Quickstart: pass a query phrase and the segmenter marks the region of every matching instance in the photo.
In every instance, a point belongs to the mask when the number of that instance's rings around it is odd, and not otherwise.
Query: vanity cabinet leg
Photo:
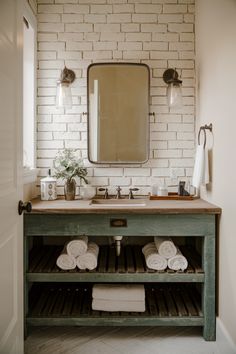
[[[216,341],[216,322],[215,291],[215,230],[212,230],[212,234],[208,234],[204,237],[203,250],[203,264],[205,275],[205,281],[203,286],[202,295],[202,302],[204,319],[203,336],[206,341]]]

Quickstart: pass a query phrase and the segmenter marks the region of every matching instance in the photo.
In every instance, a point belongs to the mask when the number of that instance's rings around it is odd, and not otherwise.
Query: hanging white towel
[[[192,184],[195,188],[199,189],[201,185],[205,185],[209,183],[209,164],[208,149],[205,149],[203,144],[199,144],[201,145],[198,145],[196,151],[194,168],[193,173]]]
[[[167,259],[168,259],[176,255],[177,251],[175,244],[173,242],[170,237],[155,236],[154,239],[155,245],[157,249],[159,254],[163,257]]]
[[[173,270],[183,270],[187,269],[188,265],[188,262],[185,256],[183,256],[183,255],[179,249],[178,247],[177,249],[177,254],[173,257],[169,259],[168,260],[168,267]]]
[[[97,261],[99,252],[99,248],[98,245],[93,242],[89,242],[88,245],[87,251],[86,253],[82,255],[77,257],[76,260],[78,268],[83,269],[87,269],[92,270],[96,268],[97,266]]]
[[[209,171],[209,151],[206,147],[205,149],[204,160],[204,171],[203,180],[202,184],[205,185],[206,185],[210,182]]]
[[[66,247],[68,255],[70,255],[76,258],[77,257],[81,255],[86,253],[88,245],[88,237],[84,235],[85,236],[81,236],[72,240],[67,243]]]
[[[163,270],[167,268],[167,260],[159,254],[158,253],[157,249],[154,242],[146,244],[142,249],[142,252],[144,255],[148,268],[156,270]]]
[[[59,268],[63,270],[68,270],[75,269],[76,267],[76,261],[75,257],[72,256],[67,254],[66,247],[67,246],[65,246],[62,251],[58,258],[57,259],[56,263]]]
[[[92,310],[107,311],[111,312],[115,311],[134,312],[144,312],[145,310],[145,301],[127,301],[111,300],[93,299],[92,302]]]
[[[92,297],[95,299],[107,300],[132,301],[130,300],[137,301],[141,301],[145,299],[145,292],[144,285],[142,284],[96,284],[93,286],[92,293]]]

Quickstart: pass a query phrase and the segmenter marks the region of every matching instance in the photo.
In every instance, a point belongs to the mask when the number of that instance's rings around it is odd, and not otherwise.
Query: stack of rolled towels
[[[154,236],[154,241],[147,244],[142,248],[142,252],[144,255],[146,263],[148,268],[161,271],[166,269],[167,267],[172,270],[180,270],[184,271],[188,266],[188,262],[185,256],[181,252],[179,248],[175,245],[171,238],[166,237]]]
[[[94,284],[92,291],[92,310],[106,311],[113,312],[113,311],[136,312],[145,312],[145,290],[143,284]]]
[[[88,242],[88,237],[84,235],[70,241],[66,243],[61,253],[57,259],[56,263],[59,268],[65,270],[71,270],[76,268],[76,265],[80,269],[85,269],[92,270],[96,268],[98,259],[99,249],[98,245],[93,242]]]

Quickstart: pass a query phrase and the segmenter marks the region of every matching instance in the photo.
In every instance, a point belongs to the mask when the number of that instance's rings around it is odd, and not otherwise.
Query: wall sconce
[[[56,105],[57,107],[61,107],[72,108],[72,99],[71,88],[70,86],[74,81],[76,77],[75,72],[65,67],[61,73],[61,75],[60,79],[57,83],[57,88]]]
[[[163,78],[164,82],[168,84],[167,90],[167,94],[168,106],[171,107],[177,108],[181,108],[183,103],[182,100],[182,92],[181,88],[182,84],[182,81],[178,79],[178,74],[176,70],[172,69],[167,69],[163,74]]]

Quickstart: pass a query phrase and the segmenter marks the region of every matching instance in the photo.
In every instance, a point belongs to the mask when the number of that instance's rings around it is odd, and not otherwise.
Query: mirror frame
[[[104,165],[123,165],[121,164],[126,165],[132,164],[130,165],[138,165],[146,163],[149,159],[150,155],[150,117],[149,119],[150,113],[150,68],[147,64],[143,63],[123,62],[103,62],[99,63],[94,63],[90,64],[87,68],[87,143],[88,157],[88,161],[93,164]],[[126,65],[133,66],[141,66],[146,68],[147,69],[148,77],[148,106],[147,129],[147,139],[146,144],[147,154],[147,158],[143,161],[137,161],[132,162],[128,161],[119,162],[115,161],[101,161],[103,162],[92,161],[90,158],[90,139],[89,141],[90,135],[90,121],[89,116],[90,118],[89,101],[89,72],[92,67],[97,66],[103,66],[105,65],[117,65],[122,66]]]

